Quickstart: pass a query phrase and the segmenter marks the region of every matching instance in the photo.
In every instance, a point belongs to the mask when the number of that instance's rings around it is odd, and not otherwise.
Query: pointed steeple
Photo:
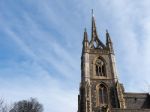
[[[87,47],[88,49],[89,47],[88,35],[86,29],[85,27],[83,42],[82,41],[83,47],[83,51],[82,49],[83,52],[86,51]]]
[[[110,36],[107,29],[106,30],[106,37],[107,41],[106,39],[107,43],[112,43]]]
[[[114,53],[113,46],[113,42],[112,44],[111,38],[108,32],[108,30],[106,30],[106,45],[108,49],[109,49],[111,53]]]
[[[91,35],[90,48],[105,48],[105,45],[99,40],[97,32],[96,24],[93,12],[93,8],[92,11],[92,30]],[[95,42],[95,46],[94,44]]]
[[[85,27],[84,36],[83,42],[88,42],[88,35]]]
[[[94,16],[93,9],[92,10],[92,40],[97,39],[98,39],[97,31],[96,26],[96,24]]]

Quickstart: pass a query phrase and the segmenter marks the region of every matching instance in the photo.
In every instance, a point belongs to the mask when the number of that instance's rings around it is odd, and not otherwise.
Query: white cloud
[[[28,63],[24,62],[24,64],[20,66],[20,68],[15,67],[7,69],[7,71],[11,71],[12,74],[16,74],[11,76],[13,78],[9,79],[5,78],[0,78],[1,86],[0,84],[1,91],[0,96],[7,100],[7,102],[12,102],[24,99],[27,99],[31,97],[37,98],[44,106],[46,112],[47,112],[50,110],[54,112],[56,112],[61,111],[59,110],[65,111],[69,110],[73,112],[77,106],[77,95],[76,97],[77,92],[74,90],[63,87],[61,83],[63,83],[54,78],[52,78],[50,74],[42,69],[39,65],[35,63],[31,63],[31,62]],[[8,75],[6,71],[1,70],[0,74],[4,73],[2,74]],[[21,72],[23,71],[29,71],[30,74],[25,73],[27,72]],[[66,103],[68,106],[68,108],[65,107]],[[53,107],[58,107],[57,106],[61,108],[55,108]],[[16,64],[14,63],[14,65],[18,65]],[[30,66],[29,68],[29,64],[30,63]]]
[[[32,63],[25,63],[29,60],[25,60],[24,65],[20,67],[20,62],[18,63],[13,62],[12,66],[14,65],[13,64],[17,65],[17,67],[4,70],[5,69],[1,69],[1,73],[10,76],[10,72],[11,73],[13,78],[4,79],[6,78],[1,78],[1,83],[2,83],[1,87],[3,87],[1,94],[5,99],[12,102],[23,99],[27,99],[30,97],[36,97],[40,100],[39,101],[43,103],[45,108],[45,112],[51,111],[55,112],[64,111],[72,111],[72,112],[77,110],[77,91],[70,89],[66,89],[70,87],[65,87],[68,83],[61,79],[55,79],[50,76],[61,75],[67,77],[70,82],[72,82],[73,77],[71,77],[78,72],[77,65],[78,63],[73,59],[76,58],[59,44],[61,43],[56,43],[56,39],[50,38],[53,37],[46,32],[42,30],[38,24],[35,23],[29,15],[24,12],[23,15],[24,21],[27,23],[26,26],[18,25],[14,24],[5,24],[5,20],[3,20],[4,24],[1,24],[5,27],[3,27],[3,31],[9,35],[9,38],[13,40],[18,45],[18,49],[19,49],[23,50],[24,54],[30,57],[32,61],[31,61]],[[50,69],[52,65],[61,74],[52,74],[44,68],[45,65],[48,69],[48,65]],[[20,28],[18,29],[22,28],[23,29],[18,32],[14,31],[13,27]],[[38,64],[37,65],[33,65],[31,64],[34,63]],[[65,107],[66,103],[68,106],[68,108]],[[61,108],[54,108],[58,106]],[[29,29],[27,30],[23,30],[28,28],[29,27]],[[40,38],[44,36],[44,39]],[[31,27],[28,26],[29,24]],[[42,65],[44,62],[44,66],[43,65]],[[38,43],[33,43],[36,42]]]

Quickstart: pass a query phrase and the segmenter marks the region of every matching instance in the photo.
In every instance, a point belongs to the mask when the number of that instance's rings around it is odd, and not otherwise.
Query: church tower
[[[117,73],[116,68],[115,56],[114,52],[113,45],[111,38],[107,30],[106,33],[106,43],[104,44],[99,38],[96,26],[96,22],[94,17],[92,13],[92,24],[91,33],[91,37],[90,41],[88,38],[88,34],[86,30],[86,28],[84,32],[83,45],[81,59],[81,80],[78,98],[78,112],[110,112],[111,108],[125,108],[125,102],[123,96],[123,91],[124,91],[122,86],[118,81]]]

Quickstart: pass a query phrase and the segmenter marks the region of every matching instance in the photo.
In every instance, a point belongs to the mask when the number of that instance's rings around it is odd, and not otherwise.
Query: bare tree
[[[42,104],[41,104],[34,98],[29,99],[31,100],[23,100],[16,103],[15,103],[13,107],[10,111],[11,112],[43,112],[43,108]]]
[[[9,106],[6,104],[5,103],[3,99],[1,97],[0,102],[0,112],[9,112]]]

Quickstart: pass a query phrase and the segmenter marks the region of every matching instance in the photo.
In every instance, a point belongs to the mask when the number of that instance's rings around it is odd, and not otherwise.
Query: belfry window
[[[95,70],[96,68],[96,75],[99,76],[106,76],[106,73],[105,64],[99,57],[96,61],[95,66],[96,64]]]
[[[108,102],[108,94],[107,89],[102,83],[99,88],[99,100],[100,104],[107,104]]]

